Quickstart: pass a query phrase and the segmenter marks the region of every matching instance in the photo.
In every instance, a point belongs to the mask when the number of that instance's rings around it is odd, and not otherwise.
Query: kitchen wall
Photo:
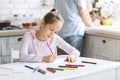
[[[17,16],[17,19],[23,19],[23,17],[30,18],[30,17],[35,18],[41,18],[49,11],[53,8],[53,6],[54,0],[0,0],[0,20],[7,20],[5,19],[15,20]]]

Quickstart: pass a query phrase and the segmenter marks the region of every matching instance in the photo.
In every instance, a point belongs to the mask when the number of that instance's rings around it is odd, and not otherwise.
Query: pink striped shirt
[[[73,54],[76,55],[77,58],[80,54],[80,52],[78,50],[71,46],[67,43],[61,38],[57,35],[56,35],[52,38],[45,41],[41,41],[37,39],[35,33],[36,35],[36,31],[32,30],[27,32],[24,34],[24,35],[20,51],[20,61],[31,62],[40,62],[42,61],[42,57],[45,56],[51,55],[51,52],[47,44],[47,42],[48,42],[54,54],[56,53],[57,46],[58,47],[60,48],[69,54]]]

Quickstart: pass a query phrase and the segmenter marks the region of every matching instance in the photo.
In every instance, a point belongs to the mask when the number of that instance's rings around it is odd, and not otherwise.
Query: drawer
[[[116,48],[117,48],[116,44],[116,40],[111,39],[107,38],[99,37],[93,37],[93,49],[92,47],[93,51],[92,49],[93,53],[94,54],[95,54],[99,56],[101,56],[112,59],[116,59]]]
[[[21,43],[22,37],[23,36],[15,36],[13,37],[9,37],[9,44],[12,44],[17,43],[17,44]]]

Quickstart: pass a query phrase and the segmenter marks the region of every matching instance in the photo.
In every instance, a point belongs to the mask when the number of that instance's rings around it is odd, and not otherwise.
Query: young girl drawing
[[[78,50],[71,46],[67,43],[61,38],[57,35],[55,34],[61,30],[63,23],[63,21],[60,15],[56,9],[52,9],[49,13],[46,14],[41,22],[40,29],[37,31],[31,30],[25,33],[23,39],[20,51],[20,61],[29,62],[51,62],[55,61],[56,57],[57,57],[56,48],[58,47],[65,51],[65,52],[69,54],[67,58],[64,60],[70,62],[74,62],[76,58],[77,57],[81,54],[80,53]]]

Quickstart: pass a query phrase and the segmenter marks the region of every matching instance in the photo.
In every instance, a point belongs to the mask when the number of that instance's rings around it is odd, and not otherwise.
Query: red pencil
[[[39,68],[37,69],[41,71],[45,73],[46,73],[46,71]]]
[[[52,73],[55,73],[57,71],[55,70],[50,70],[48,67],[47,69],[48,71]]]
[[[66,64],[66,66],[74,66],[81,67],[85,67],[85,65],[81,65],[75,64]]]

